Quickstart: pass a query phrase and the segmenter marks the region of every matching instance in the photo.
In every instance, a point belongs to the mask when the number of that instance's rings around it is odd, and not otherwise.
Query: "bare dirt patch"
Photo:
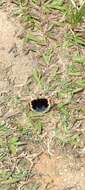
[[[41,156],[39,160],[35,166],[36,169],[39,176],[40,176],[42,183],[42,188],[45,189],[48,183],[48,188],[51,188],[56,190],[65,189],[81,189],[83,190],[85,185],[84,177],[85,175],[84,167],[85,165],[84,160],[80,159],[81,160],[76,159],[71,155],[66,155],[61,153],[59,156],[55,155],[57,156],[50,157],[45,154]],[[81,165],[78,163],[81,162]]]
[[[29,56],[27,56],[23,55],[22,48],[22,41],[17,37],[22,30],[22,29],[19,23],[15,22],[14,19],[10,20],[8,12],[7,12],[0,10],[0,42],[1,40],[0,47],[0,85],[0,90],[1,94],[3,91],[4,93],[9,91],[11,84],[13,88],[13,89],[11,88],[12,92],[14,89],[14,93],[19,92],[15,89],[20,89],[26,84],[27,80],[27,79],[30,75],[31,71],[31,61]]]

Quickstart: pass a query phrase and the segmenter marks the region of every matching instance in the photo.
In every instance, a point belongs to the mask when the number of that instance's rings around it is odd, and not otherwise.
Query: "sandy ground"
[[[17,19],[13,17],[11,19],[9,16],[9,5],[7,9],[6,7],[0,10],[0,100],[5,93],[5,96],[9,95],[15,96],[19,95],[22,91],[24,85],[26,84],[28,77],[30,77],[32,70],[32,61],[30,55],[25,55],[23,52],[23,40],[18,37],[20,33],[23,33],[23,28]],[[42,185],[38,188],[41,190],[49,189],[50,190],[85,190],[85,160],[84,156],[74,155],[76,154],[71,154],[69,150],[67,153],[58,150],[58,153],[57,153],[52,156],[47,155],[47,153],[42,153],[35,162],[35,164],[33,168],[33,173],[34,171],[35,175],[32,180],[31,178],[31,183],[35,181],[39,182]],[[28,188],[24,187],[20,189],[24,190]]]
[[[15,93],[16,93],[16,89],[19,88],[23,87],[26,83],[27,79],[30,75],[31,71],[31,64],[30,57],[28,56],[23,55],[22,48],[22,41],[17,37],[22,30],[22,29],[19,23],[15,22],[13,18],[11,21],[9,17],[8,19],[8,13],[4,11],[0,10],[0,93],[3,93],[8,92],[10,87],[11,87],[11,84],[13,84],[14,92]],[[13,92],[13,89],[11,89],[12,90]]]

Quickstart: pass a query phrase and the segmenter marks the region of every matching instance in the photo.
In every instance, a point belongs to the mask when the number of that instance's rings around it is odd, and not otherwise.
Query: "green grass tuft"
[[[75,7],[74,8],[72,4],[68,5],[66,11],[66,16],[65,14],[66,18],[66,21],[70,24],[71,24],[72,27],[74,27],[78,25],[79,24],[84,21],[85,15],[85,3],[83,3],[83,5],[79,8]]]

